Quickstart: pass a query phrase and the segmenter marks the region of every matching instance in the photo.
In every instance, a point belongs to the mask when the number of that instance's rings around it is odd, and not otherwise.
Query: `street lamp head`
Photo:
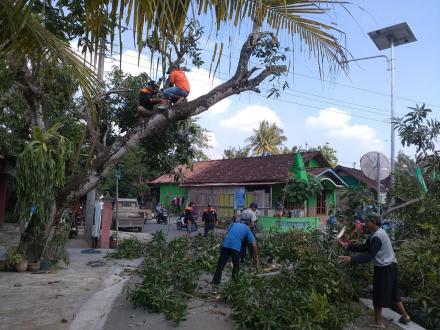
[[[398,46],[404,44],[413,42],[417,40],[413,33],[406,22],[391,26],[385,28],[370,32],[368,34],[379,50],[383,50],[391,47],[391,45]]]

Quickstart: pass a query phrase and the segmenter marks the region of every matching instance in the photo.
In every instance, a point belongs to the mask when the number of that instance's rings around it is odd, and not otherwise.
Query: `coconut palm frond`
[[[48,63],[53,62],[61,63],[78,81],[83,93],[84,97],[91,102],[92,98],[97,95],[97,90],[100,84],[91,68],[86,66],[82,58],[71,49],[69,44],[61,40],[43,26],[40,21],[38,16],[31,12],[32,2],[26,1],[18,1],[4,0],[0,2],[0,21],[2,28],[0,35],[0,56],[3,58],[13,58],[20,54],[26,56],[28,60],[33,60],[41,59]]]
[[[267,17],[267,21],[270,26],[277,30],[285,30],[294,37],[298,38],[307,45],[309,53],[313,55],[317,60],[320,73],[322,74],[322,69],[325,61],[334,67],[345,66],[346,57],[345,50],[335,35],[344,35],[341,31],[334,26],[309,18],[316,15],[326,15],[331,5],[342,4],[346,2],[338,1],[310,1],[305,0],[277,1],[263,1],[263,16]]]
[[[100,32],[104,18],[106,8],[112,7],[111,17],[115,17],[118,12],[118,20],[112,20],[115,25],[110,27],[111,39],[117,31],[120,31],[122,24],[132,24],[134,38],[140,50],[143,46],[145,32],[152,33],[153,38],[159,38],[167,44],[166,38],[172,35],[178,38],[182,33],[186,19],[191,15],[198,15],[202,13],[211,13],[215,22],[216,29],[219,30],[222,22],[232,22],[236,27],[244,18],[251,18],[259,24],[265,22],[276,31],[283,30],[298,38],[307,45],[309,53],[317,59],[320,72],[325,61],[335,67],[344,66],[345,56],[345,50],[335,35],[342,35],[335,25],[325,24],[310,18],[318,15],[323,16],[336,5],[345,5],[346,1],[327,0],[198,0],[147,0],[85,0],[87,30],[91,33],[92,39],[97,47]]]

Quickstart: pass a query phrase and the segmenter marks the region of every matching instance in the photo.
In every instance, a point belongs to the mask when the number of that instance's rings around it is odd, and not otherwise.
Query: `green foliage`
[[[438,298],[440,294],[440,234],[437,228],[433,229],[430,234],[420,239],[408,240],[401,245],[397,256],[399,261],[401,278],[401,288],[405,296],[416,298],[417,302],[410,307],[414,314],[412,318],[416,317],[419,321],[423,322],[425,327],[431,329],[439,329],[440,321],[440,304]]]
[[[145,308],[153,312],[163,312],[166,318],[177,323],[186,319],[186,294],[191,294],[196,290],[198,278],[203,271],[212,272],[216,264],[219,244],[219,239],[212,235],[207,239],[199,235],[190,240],[186,238],[178,238],[167,243],[164,234],[160,231],[153,235],[153,239],[145,245],[144,264],[141,272],[142,284],[128,290],[128,299],[137,307]]]
[[[440,150],[438,150],[438,143],[440,139],[440,122],[436,119],[429,119],[428,116],[432,111],[423,105],[420,108],[417,104],[416,107],[409,107],[412,111],[396,121],[396,128],[400,136],[401,140],[403,146],[412,146],[416,148],[416,155],[414,160],[404,155],[399,155],[396,170],[396,183],[392,191],[396,196],[404,201],[408,201],[422,197],[422,192],[415,176],[415,168],[420,167],[422,171],[428,190],[421,201],[399,210],[395,214],[400,218],[411,223],[417,227],[428,224],[437,225],[440,213]]]
[[[332,167],[336,167],[338,163],[337,151],[334,148],[333,149],[327,141],[324,146],[318,146],[317,148],[323,155],[325,159],[329,162]]]
[[[424,103],[420,108],[417,104],[415,107],[409,107],[412,111],[410,112],[402,118],[398,119],[396,123],[396,128],[399,134],[403,146],[415,146],[418,154],[422,156],[426,156],[428,152],[435,150],[437,141],[440,135],[440,122],[435,119],[428,120],[428,115],[433,110],[426,108]]]
[[[341,198],[345,201],[347,205],[347,211],[352,212],[355,210],[363,210],[366,206],[375,204],[375,200],[371,191],[371,190],[362,185],[357,187],[353,186],[350,186],[344,189],[343,194],[342,192]]]
[[[130,238],[128,239],[124,239],[119,242],[115,251],[107,253],[107,257],[117,259],[134,259],[142,257],[145,253],[149,253],[146,249],[146,243],[141,241],[134,238]]]
[[[301,203],[307,200],[323,190],[323,186],[318,178],[312,175],[308,174],[308,178],[309,182],[308,184],[293,175],[289,176],[289,178],[286,187],[282,190],[284,190],[287,202],[296,203]]]
[[[33,205],[36,207],[37,218],[43,223],[48,220],[51,204],[55,199],[55,189],[63,185],[65,177],[65,164],[71,150],[70,143],[65,137],[58,133],[62,124],[55,124],[53,127],[46,131],[38,127],[33,128],[32,140],[24,149],[18,158],[17,175],[17,193],[19,204],[19,208],[22,219],[27,219]]]
[[[237,281],[228,282],[222,287],[221,297],[231,304],[233,309],[232,315],[237,327],[257,329],[282,329],[290,327],[305,329],[339,329],[357,316],[357,309],[351,300],[358,296],[351,283],[350,271],[336,261],[337,243],[323,241],[319,234],[293,230],[287,233],[280,233],[263,235],[258,238],[261,266],[264,272],[256,275],[254,266],[248,261],[241,265],[242,270]],[[199,277],[206,272],[212,274],[216,267],[220,245],[220,238],[211,234],[207,239],[199,235],[190,240],[186,238],[178,238],[166,243],[163,232],[155,233],[153,240],[146,245],[143,268],[141,272],[142,283],[129,290],[128,299],[137,307],[142,307],[154,312],[163,312],[167,319],[172,319],[177,323],[186,318],[186,302],[188,295],[200,296],[204,293],[197,291]],[[284,269],[276,276],[259,276],[270,270],[274,261]]]
[[[252,154],[255,156],[262,156],[278,154],[280,153],[280,148],[282,147],[282,143],[288,139],[283,135],[283,130],[274,123],[270,123],[266,120],[262,120],[259,125],[259,128],[253,130],[253,135],[245,140],[249,143],[247,147],[252,150]]]
[[[288,328],[303,329],[341,329],[343,325],[354,319],[358,313],[357,309],[352,305],[352,300],[356,295],[351,285],[351,281],[347,272],[332,256],[333,247],[322,241],[320,237],[314,233],[293,230],[287,233],[273,234],[260,237],[258,241],[261,254],[262,264],[270,264],[271,259],[285,266],[278,276],[256,276],[254,273],[243,271],[238,281],[233,281],[226,283],[221,292],[223,298],[231,304],[233,309],[232,317],[240,328],[263,329],[284,329]]]
[[[229,149],[224,150],[223,155],[223,159],[243,158],[246,158],[250,156],[250,151],[249,147],[244,146],[244,147],[239,146],[237,149],[234,147],[229,147]]]
[[[12,267],[26,259],[24,257],[20,252],[19,253],[17,247],[10,247],[7,252],[6,255],[6,264],[10,267]]]

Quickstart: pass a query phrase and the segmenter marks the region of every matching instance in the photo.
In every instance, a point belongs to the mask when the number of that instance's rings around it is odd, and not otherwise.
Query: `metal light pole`
[[[388,61],[390,65],[391,81],[391,88],[390,92],[391,100],[391,122],[390,143],[391,145],[390,150],[391,180],[391,187],[394,183],[395,157],[395,127],[394,82],[394,69],[395,71],[394,62],[394,47],[404,44],[414,42],[417,40],[406,22],[402,23],[367,33],[380,51],[382,50],[390,48],[390,58]]]
[[[355,59],[346,61],[343,63],[379,58],[385,58],[389,65],[391,90],[390,91],[390,99],[391,97],[390,108],[391,121],[390,130],[390,154],[391,176],[391,185],[395,184],[394,183],[395,156],[395,115],[394,92],[394,47],[404,44],[413,42],[417,40],[406,22],[402,23],[367,33],[380,51],[382,50],[390,48],[391,53],[389,57],[385,55],[380,55]]]

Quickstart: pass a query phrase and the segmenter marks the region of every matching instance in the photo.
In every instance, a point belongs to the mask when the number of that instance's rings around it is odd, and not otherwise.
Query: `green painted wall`
[[[288,218],[282,217],[282,218],[263,216],[258,216],[258,225],[260,230],[264,232],[271,231],[287,231],[294,228],[298,229],[302,229],[309,230],[316,229],[318,226],[320,221],[319,217],[312,217],[292,218]]]
[[[341,176],[341,177],[349,186],[353,186],[356,187],[360,185],[360,184],[358,180],[350,176]]]
[[[161,184],[160,187],[160,203],[169,206],[173,198],[177,196],[184,196],[186,201],[188,200],[188,189],[185,187],[180,187],[175,184]]]
[[[307,204],[308,207],[316,207],[317,203],[317,201],[316,196],[312,196],[312,197],[308,199]]]
[[[320,163],[316,160],[315,159],[311,159],[305,163],[305,167],[308,168],[317,168],[321,167]]]

